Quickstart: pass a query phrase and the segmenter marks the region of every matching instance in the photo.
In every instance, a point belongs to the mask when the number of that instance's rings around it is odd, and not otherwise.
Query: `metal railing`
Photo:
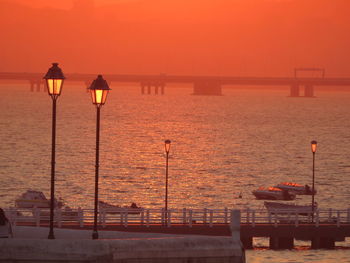
[[[116,208],[118,209],[99,209],[98,219],[100,226],[105,227],[110,224],[118,224],[126,227],[129,225],[142,225],[147,227],[151,225],[158,224],[170,227],[173,225],[182,225],[190,227],[196,224],[201,224],[210,227],[220,224],[229,224],[231,220],[232,210],[227,208],[223,209],[185,209],[170,209],[166,211],[163,209]],[[250,225],[253,227],[260,224],[272,224],[276,226],[283,224],[295,225],[296,227],[301,224],[315,224],[316,227],[323,224],[330,224],[340,226],[346,224],[350,224],[350,208],[341,210],[327,209],[316,209],[314,215],[310,212],[282,209],[271,210],[263,209],[258,210],[250,209],[245,209],[241,210],[241,224]],[[49,216],[50,212],[48,208],[25,208],[10,208],[5,210],[7,216],[14,225],[26,223],[33,225],[40,226],[42,223],[49,222]],[[94,214],[93,209],[55,209],[55,215],[54,219],[59,228],[64,224],[72,223],[77,224],[82,227],[93,222]]]

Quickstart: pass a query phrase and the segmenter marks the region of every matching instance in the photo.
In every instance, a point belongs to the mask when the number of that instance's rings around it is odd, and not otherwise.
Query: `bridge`
[[[341,210],[327,209],[317,209],[313,215],[300,213],[296,210],[276,210],[272,211],[247,209],[241,210],[240,238],[245,248],[253,248],[253,237],[264,237],[269,238],[269,248],[274,249],[290,249],[294,247],[294,239],[310,240],[312,249],[327,248],[334,248],[337,241],[345,241],[345,237],[350,237],[350,208]],[[234,210],[225,209],[171,209],[167,211],[163,209],[125,208],[99,208],[99,230],[160,233],[203,235],[231,236],[230,224]],[[93,229],[94,209],[55,209],[55,226],[60,228],[81,229]],[[5,210],[10,221],[15,225],[38,226],[48,226],[49,218],[49,208],[28,208],[9,208]]]
[[[314,97],[314,87],[317,86],[350,86],[350,78],[333,78],[325,77],[324,72],[321,77],[302,77],[297,74],[298,70],[296,68],[294,77],[248,77],[226,76],[201,76],[179,75],[165,75],[167,74],[151,75],[123,74],[106,74],[102,76],[110,83],[136,83],[140,86],[142,94],[151,94],[154,88],[154,94],[164,94],[166,84],[174,83],[177,84],[193,84],[193,95],[222,95],[222,88],[227,85],[252,86],[285,86],[290,87],[290,97]],[[6,81],[11,80],[17,80],[29,82],[31,91],[35,90],[40,91],[41,87],[44,83],[42,78],[45,73],[28,73],[0,72],[0,80]],[[72,73],[66,74],[66,81],[84,82],[88,88],[92,81],[96,78],[97,74],[84,74]],[[304,93],[299,91],[304,87]],[[309,69],[299,69],[299,70],[311,70]]]

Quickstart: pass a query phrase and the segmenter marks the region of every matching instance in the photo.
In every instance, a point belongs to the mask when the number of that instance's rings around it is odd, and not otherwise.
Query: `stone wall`
[[[100,240],[78,239],[58,239],[54,240],[42,239],[0,239],[0,262],[68,262],[99,262],[107,263],[111,262],[134,263],[153,263],[164,262],[175,263],[179,262],[204,263],[217,263],[221,262],[240,263],[244,263],[244,252],[241,247],[240,242],[235,242],[232,238],[228,237],[187,236],[183,237],[177,237],[143,238],[118,239]]]

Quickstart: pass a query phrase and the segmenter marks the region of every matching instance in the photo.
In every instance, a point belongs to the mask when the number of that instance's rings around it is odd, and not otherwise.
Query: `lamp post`
[[[97,111],[96,128],[96,151],[95,174],[95,185],[94,208],[94,224],[93,228],[92,239],[98,239],[97,223],[98,205],[98,191],[99,169],[99,148],[100,126],[100,111],[101,107],[105,104],[108,93],[110,89],[107,82],[103,79],[102,75],[98,75],[97,79],[93,81],[89,89],[91,94],[92,102],[96,107]]]
[[[51,96],[53,102],[52,115],[52,142],[51,165],[51,183],[50,206],[50,225],[49,223],[50,228],[49,232],[48,239],[55,239],[53,228],[54,215],[55,197],[55,154],[56,132],[56,102],[61,93],[63,84],[65,78],[62,71],[58,66],[58,63],[53,63],[51,67],[43,78],[46,80],[46,85],[48,92],[49,96]]]
[[[165,140],[165,144],[166,160],[166,176],[165,193],[165,222],[167,222],[167,217],[168,211],[167,213],[168,207],[168,164],[169,154],[171,142],[170,140]]]
[[[317,141],[313,140],[312,142],[311,140],[311,149],[313,156],[313,164],[312,181],[312,223],[314,220],[314,213],[315,203],[314,199],[315,191],[315,155],[317,147]]]

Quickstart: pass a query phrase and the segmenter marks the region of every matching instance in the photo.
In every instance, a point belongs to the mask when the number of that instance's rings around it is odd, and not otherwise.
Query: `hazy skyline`
[[[328,76],[350,76],[350,54],[348,50],[350,43],[350,20],[348,13],[350,2],[345,0],[311,0],[307,1],[297,0],[278,1],[274,0],[137,0],[110,0],[48,1],[0,0],[0,15],[2,40],[0,44],[1,52],[0,71],[43,72],[51,62],[58,61],[65,72],[108,73],[174,74],[217,75],[262,75],[281,76],[292,75],[294,67],[324,67]]]

